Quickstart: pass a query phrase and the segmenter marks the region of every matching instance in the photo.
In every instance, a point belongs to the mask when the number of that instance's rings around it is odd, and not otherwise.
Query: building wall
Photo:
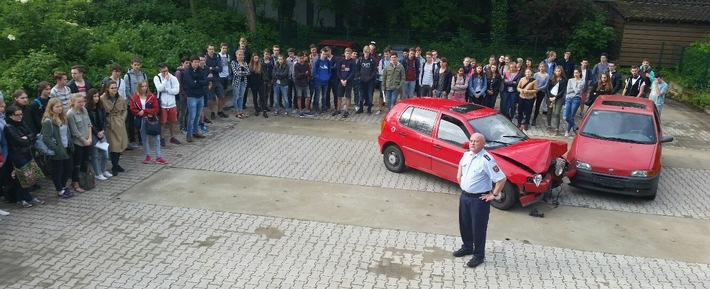
[[[623,24],[622,37],[620,43],[620,52],[618,61],[622,66],[639,65],[644,58],[648,59],[652,66],[671,68],[676,66],[679,60],[682,47],[687,46],[693,42],[703,40],[710,31],[710,24],[670,23],[657,23],[649,22],[629,21]]]

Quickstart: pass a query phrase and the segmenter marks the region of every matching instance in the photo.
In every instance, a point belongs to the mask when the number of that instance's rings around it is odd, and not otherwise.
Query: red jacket
[[[136,92],[131,98],[129,105],[130,110],[133,115],[138,116],[138,114],[141,110],[144,111],[144,117],[152,116],[157,115],[159,109],[159,105],[156,97],[152,93],[148,93],[145,104],[144,108],[141,103],[140,96]]]

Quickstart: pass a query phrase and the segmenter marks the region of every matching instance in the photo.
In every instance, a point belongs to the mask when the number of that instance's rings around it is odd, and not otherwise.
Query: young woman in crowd
[[[136,116],[137,121],[140,122],[140,133],[144,150],[146,156],[143,163],[148,165],[151,161],[151,155],[150,144],[152,140],[156,155],[155,163],[162,164],[167,164],[167,161],[161,157],[160,144],[160,135],[147,135],[146,126],[148,119],[156,116],[160,108],[156,97],[149,89],[148,82],[145,80],[140,80],[137,85],[138,88],[136,92],[132,97],[130,103],[130,110],[132,114]]]
[[[106,91],[101,97],[101,102],[107,114],[106,117],[105,132],[109,145],[110,156],[112,167],[112,174],[116,175],[120,172],[126,171],[119,165],[120,154],[125,150],[128,145],[128,137],[125,123],[125,119],[127,114],[127,104],[118,93],[117,83],[111,80],[105,84]]]
[[[61,100],[57,98],[53,98],[48,101],[46,110],[43,116],[42,129],[42,138],[47,147],[56,154],[50,157],[52,166],[52,179],[57,193],[59,197],[68,198],[74,196],[73,192],[66,188],[66,184],[70,176],[73,172],[73,161],[71,157],[73,146],[70,140],[71,136],[69,127]]]
[[[485,76],[483,72],[483,67],[479,64],[477,64],[472,75],[469,80],[469,93],[471,97],[472,102],[478,104],[483,104],[486,96],[485,92],[487,88],[487,81]]]
[[[244,50],[236,50],[236,59],[230,65],[230,72],[233,76],[233,80],[232,84],[233,88],[232,92],[233,94],[233,105],[236,113],[235,117],[242,119],[245,117],[242,105],[244,101],[243,98],[246,92],[248,78],[250,74],[249,67],[244,57]]]
[[[502,83],[502,77],[499,71],[498,66],[494,65],[490,65],[490,69],[486,75],[487,84],[486,89],[486,95],[484,105],[490,108],[495,108],[496,101],[501,89]]]
[[[547,74],[546,70],[546,66],[545,62],[540,62],[538,72],[534,74],[534,78],[537,82],[537,90],[538,90],[536,95],[535,100],[533,111],[533,117],[531,125],[536,127],[537,120],[540,110],[541,105],[544,101],[547,94],[549,78],[551,77]]]
[[[460,66],[457,70],[455,75],[451,78],[451,99],[459,101],[466,101],[466,92],[468,89],[468,79],[465,74],[465,66]]]
[[[592,85],[590,91],[589,96],[592,100],[591,105],[595,102],[597,97],[601,95],[607,95],[612,94],[613,88],[609,79],[609,76],[607,72],[603,72],[605,73],[601,73],[596,85]]]
[[[567,123],[567,127],[565,131],[565,137],[575,134],[576,128],[574,119],[576,110],[579,108],[581,102],[582,96],[582,91],[584,88],[584,81],[581,77],[581,72],[579,68],[575,68],[573,72],[574,77],[569,79],[567,82],[565,97],[565,115]]]
[[[70,96],[69,107],[66,116],[67,122],[70,128],[71,142],[73,146],[73,168],[71,176],[72,180],[72,186],[75,191],[79,193],[86,192],[79,184],[79,173],[86,173],[88,169],[89,154],[91,149],[92,139],[92,128],[88,113],[84,106],[86,102],[86,97],[77,93],[75,93]]]
[[[108,150],[102,150],[94,146],[99,142],[106,142],[105,132],[104,129],[106,121],[106,114],[98,91],[92,88],[87,93],[87,101],[86,106],[91,124],[92,139],[91,148],[91,163],[95,174],[95,178],[99,180],[105,180],[108,178],[113,176],[107,169],[107,162],[109,157]]]
[[[517,64],[514,62],[509,64],[508,69],[505,73],[503,79],[503,90],[501,93],[501,97],[500,110],[503,115],[510,120],[514,116],[516,109],[516,101],[518,97],[517,85],[522,75],[517,68]]]
[[[547,99],[548,110],[547,119],[547,126],[549,131],[552,132],[553,126],[553,118],[554,120],[554,131],[556,136],[559,132],[559,128],[561,120],[561,110],[564,104],[567,82],[562,66],[556,66],[548,84]]]
[[[27,94],[24,90],[17,90],[12,94],[13,102],[11,105],[15,105],[19,107],[23,112],[22,123],[32,132],[36,134],[39,132],[35,130],[32,120],[30,108],[29,103],[29,98]]]
[[[256,115],[263,110],[263,117],[268,118],[267,112],[267,108],[265,100],[264,87],[264,82],[265,76],[262,70],[261,64],[259,60],[260,57],[255,53],[249,63],[249,72],[248,85],[251,89],[253,101],[255,107]]]
[[[7,122],[4,128],[4,135],[7,139],[8,145],[8,160],[14,168],[21,168],[26,164],[32,160],[32,155],[31,148],[36,139],[36,135],[22,122],[23,112],[17,105],[12,105],[7,108],[6,113]],[[20,205],[25,208],[31,207],[38,204],[42,204],[45,202],[32,196],[28,189],[22,188],[18,178],[15,178],[16,194],[16,198]]]
[[[434,79],[434,96],[438,98],[448,98],[451,90],[451,86],[452,74],[451,70],[448,66],[448,60],[445,56],[440,59],[440,67],[435,71],[433,79]]]
[[[538,89],[537,86],[537,81],[533,77],[532,68],[526,68],[524,71],[525,77],[520,79],[517,88],[519,95],[519,100],[517,122],[520,130],[527,130],[529,124],[534,104]]]

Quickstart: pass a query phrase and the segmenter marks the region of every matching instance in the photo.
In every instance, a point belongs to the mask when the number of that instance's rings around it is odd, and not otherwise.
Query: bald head
[[[480,152],[484,147],[485,145],[485,137],[480,133],[475,133],[471,135],[469,148],[471,152],[476,153]]]

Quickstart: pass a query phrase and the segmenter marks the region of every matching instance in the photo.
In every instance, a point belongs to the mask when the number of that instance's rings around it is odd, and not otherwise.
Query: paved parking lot
[[[48,181],[38,195],[47,199],[47,204],[29,210],[1,204],[12,213],[0,221],[0,287],[13,288],[482,288],[710,288],[710,268],[708,264],[587,251],[501,240],[488,240],[486,264],[476,269],[465,268],[466,258],[454,258],[449,254],[461,244],[458,236],[426,233],[415,230],[398,230],[374,228],[366,224],[356,225],[182,207],[121,200],[122,193],[149,194],[156,192],[133,192],[134,186],[159,170],[168,170],[172,167],[200,171],[217,171],[231,174],[265,176],[321,183],[340,183],[358,186],[407,189],[433,195],[458,193],[455,184],[418,172],[394,174],[385,170],[374,139],[343,137],[339,135],[318,136],[298,131],[275,132],[264,128],[269,122],[311,122],[321,126],[334,126],[341,122],[379,126],[379,116],[362,114],[346,119],[324,116],[314,120],[278,117],[251,117],[236,125],[234,118],[221,121],[212,127],[207,140],[165,149],[163,154],[172,163],[166,168],[141,164],[142,157],[139,151],[131,152],[121,160],[130,171],[100,184],[95,190],[68,200],[53,198]],[[708,220],[708,197],[704,191],[710,179],[709,170],[667,166],[661,179],[659,197],[652,202],[585,192],[562,187],[559,200],[563,206],[596,208],[601,215],[608,210]],[[704,140],[704,134],[688,134],[688,145]],[[194,194],[209,190],[210,184],[195,185]],[[170,178],[163,180],[171,190],[186,190],[178,186],[169,187]],[[544,135],[543,131],[531,130],[530,135]],[[684,142],[669,145],[683,148]]]

